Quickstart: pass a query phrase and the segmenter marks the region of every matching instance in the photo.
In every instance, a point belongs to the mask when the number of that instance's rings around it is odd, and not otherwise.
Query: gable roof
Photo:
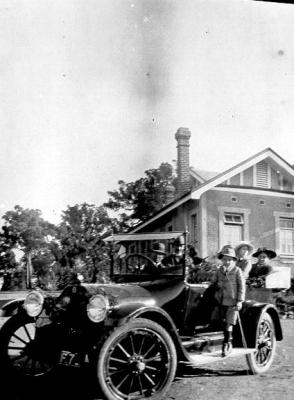
[[[163,208],[146,221],[140,224],[130,232],[134,232],[148,225],[157,219],[176,208],[183,203],[191,199],[200,199],[201,195],[212,188],[224,182],[243,171],[264,160],[269,158],[277,165],[289,174],[294,180],[294,168],[286,161],[274,151],[270,148],[267,148],[221,173],[219,173],[207,180],[205,180],[203,176],[200,175],[200,171],[190,167],[192,177],[193,175],[201,184],[191,191],[187,193],[179,199],[177,199]],[[199,178],[201,178],[203,182],[201,182]],[[215,174],[211,172],[210,174]]]
[[[243,171],[264,160],[268,158],[272,159],[274,163],[275,163],[285,170],[286,172],[294,178],[294,170],[292,166],[275,152],[270,148],[266,148],[266,149],[243,161],[229,169],[219,174],[213,178],[207,181],[203,184],[199,186],[194,190],[191,198],[195,199],[199,199],[203,193],[229,179]]]
[[[198,180],[200,183],[204,183],[205,181],[209,180],[219,174],[218,172],[209,171],[196,169],[194,167],[190,167],[190,170],[191,176]]]

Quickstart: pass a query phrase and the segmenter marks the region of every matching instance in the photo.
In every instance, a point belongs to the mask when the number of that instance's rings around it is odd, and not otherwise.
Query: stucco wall
[[[211,190],[206,193],[207,223],[207,253],[211,254],[219,249],[220,244],[220,213],[224,210],[234,212],[247,213],[248,223],[246,230],[244,240],[250,240],[255,247],[265,246],[280,251],[277,248],[277,234],[275,214],[280,212],[292,218],[294,211],[294,199],[277,197],[267,195],[265,196],[253,194],[242,194],[232,191],[220,192],[222,191]],[[286,265],[294,266],[294,260],[284,257],[282,258],[278,257],[275,263],[282,262]],[[232,202],[232,197],[237,200]]]
[[[244,215],[244,240],[249,240],[256,247],[265,246],[274,249],[279,253],[276,224],[279,218],[279,212],[294,219],[294,199],[290,197],[282,197],[260,194],[246,194],[234,192],[233,187],[231,191],[211,190],[202,195],[200,201],[196,200],[191,200],[181,205],[148,226],[148,229],[144,228],[141,231],[161,231],[165,232],[169,230],[178,231],[185,230],[187,227],[190,233],[192,231],[191,222],[191,215],[197,214],[197,233],[196,237],[189,236],[188,240],[196,246],[200,256],[204,256],[215,254],[224,243],[222,243],[222,236],[223,212],[229,212],[240,213]],[[292,267],[292,275],[294,275],[294,257],[280,257],[279,255],[272,265],[287,265]]]

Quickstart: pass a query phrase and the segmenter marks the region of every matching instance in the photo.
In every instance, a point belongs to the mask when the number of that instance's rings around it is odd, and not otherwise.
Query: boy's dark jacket
[[[224,268],[222,265],[217,271],[214,279],[214,283],[216,287],[215,297],[219,304],[229,306],[235,306],[237,302],[243,302],[245,298],[245,280],[242,272],[240,268],[236,266],[231,267],[228,269]]]

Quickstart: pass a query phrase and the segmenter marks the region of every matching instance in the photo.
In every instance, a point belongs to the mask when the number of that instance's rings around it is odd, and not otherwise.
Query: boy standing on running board
[[[240,268],[236,266],[237,259],[234,248],[228,244],[218,253],[218,257],[222,262],[222,264],[216,273],[214,281],[216,288],[215,297],[219,306],[220,315],[224,323],[224,340],[222,348],[222,356],[225,357],[232,351],[232,335],[233,327],[236,323],[238,314],[242,307],[242,303],[245,298],[245,280],[242,272]]]

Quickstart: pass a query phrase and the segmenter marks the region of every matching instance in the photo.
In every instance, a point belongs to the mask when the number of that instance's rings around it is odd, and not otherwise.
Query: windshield
[[[163,238],[158,237],[152,240],[145,240],[123,241],[113,244],[112,259],[112,277],[132,277],[139,280],[148,279],[156,279],[171,276],[183,276],[185,269],[185,242],[183,236],[175,238],[167,238],[163,236]]]

